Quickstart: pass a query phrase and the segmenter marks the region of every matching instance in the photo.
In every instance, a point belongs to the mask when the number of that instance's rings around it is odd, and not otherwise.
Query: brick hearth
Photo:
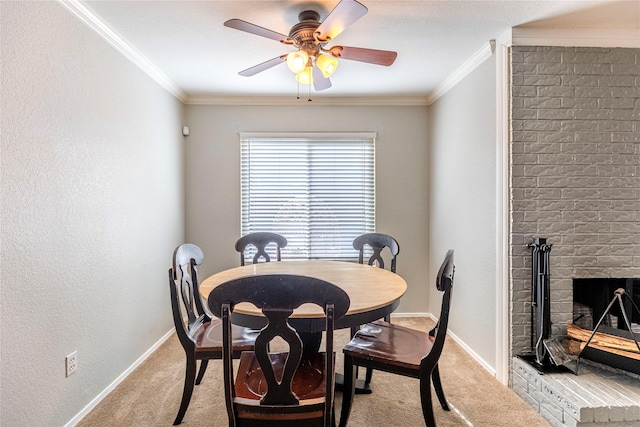
[[[568,373],[549,373],[541,375],[529,364],[516,357],[513,362],[513,372],[512,387],[514,391],[534,408],[553,426],[592,427],[636,427],[640,425],[640,379],[611,371],[600,369],[588,364],[581,363],[578,376]]]

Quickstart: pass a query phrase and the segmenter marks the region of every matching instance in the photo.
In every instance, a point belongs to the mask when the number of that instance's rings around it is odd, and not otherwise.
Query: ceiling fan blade
[[[238,73],[238,74],[242,76],[249,77],[266,70],[277,65],[286,61],[287,54],[277,57],[273,58],[260,64],[254,66],[244,70]]]
[[[366,14],[368,10],[364,5],[354,0],[341,0],[315,31],[320,33],[318,38],[323,41],[333,39],[340,34],[343,30]]]
[[[313,80],[314,90],[319,91],[324,90],[333,87],[329,78],[324,77],[321,70],[317,66],[313,66]]]
[[[344,46],[334,46],[328,51],[335,57],[351,60],[369,63],[386,66],[389,66],[393,64],[397,56],[397,52],[391,51],[372,49]]]
[[[224,26],[246,32],[260,36],[272,39],[287,44],[293,44],[289,37],[285,35],[259,26],[239,19],[231,19],[225,22],[224,21]]]

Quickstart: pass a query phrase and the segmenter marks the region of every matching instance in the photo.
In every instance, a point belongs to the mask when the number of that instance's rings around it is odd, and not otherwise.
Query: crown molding
[[[530,46],[560,46],[583,47],[609,47],[632,48],[640,48],[640,29],[551,29],[529,28],[521,28],[513,27],[513,45]]]
[[[507,46],[516,45],[545,46],[607,47],[640,48],[640,29],[547,29],[519,28],[515,27],[499,36],[497,43]],[[459,83],[477,67],[492,55],[491,42],[475,53],[427,96],[427,105],[431,105]]]
[[[430,105],[445,94],[459,83],[475,69],[492,55],[492,43],[490,41],[477,51],[429,94],[427,98],[427,104]]]
[[[426,97],[343,97],[328,97],[324,96],[316,97],[312,94],[310,102],[306,96],[297,99],[295,96],[250,96],[245,97],[239,96],[188,96],[185,102],[188,105],[247,106],[344,106],[424,106],[428,105]]]
[[[78,0],[56,0],[63,6],[117,50],[120,53],[136,65],[152,79],[171,94],[184,103],[187,98],[187,94],[165,74],[112,29],[104,22]]]

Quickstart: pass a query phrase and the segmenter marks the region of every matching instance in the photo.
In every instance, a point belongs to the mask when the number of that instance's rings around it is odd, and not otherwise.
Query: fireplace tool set
[[[550,318],[550,280],[549,257],[552,245],[547,243],[546,238],[535,237],[527,246],[532,249],[531,327],[531,342],[532,354],[525,354],[519,356],[530,364],[541,373],[569,369],[563,365],[571,360],[557,340],[550,338],[551,323]]]

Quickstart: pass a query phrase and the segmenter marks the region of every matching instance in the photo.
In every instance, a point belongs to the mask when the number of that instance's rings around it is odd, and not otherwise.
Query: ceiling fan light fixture
[[[303,84],[309,85],[313,84],[312,68],[311,66],[307,66],[304,70],[296,74],[295,78],[298,83]]]
[[[316,64],[321,71],[324,77],[328,78],[332,76],[336,70],[338,65],[338,60],[323,54],[319,54],[316,59]]]
[[[298,50],[298,51],[287,54],[287,64],[289,68],[292,72],[297,74],[303,71],[307,65],[309,60],[309,56],[306,52],[302,50]]]

